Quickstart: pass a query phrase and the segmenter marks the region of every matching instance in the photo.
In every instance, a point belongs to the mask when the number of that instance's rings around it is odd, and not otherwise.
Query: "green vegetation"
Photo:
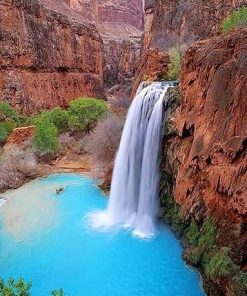
[[[50,156],[55,154],[58,150],[58,133],[57,129],[54,124],[50,122],[48,118],[42,118],[37,122],[34,137],[34,141],[33,139],[34,146],[37,150],[42,156]]]
[[[94,127],[98,120],[102,119],[106,114],[107,110],[107,103],[101,100],[89,98],[79,98],[79,99],[72,101],[69,105],[69,110],[68,108],[69,116],[69,126],[72,130],[77,131],[83,131],[87,132]]]
[[[198,245],[198,242],[200,237],[200,233],[199,228],[195,221],[193,220],[195,219],[193,219],[190,224],[185,233],[185,235],[190,245],[194,246]]]
[[[58,130],[59,134],[60,134],[68,130],[69,126],[68,127],[68,122],[69,116],[67,111],[65,110],[63,110],[59,107],[57,107],[53,109],[52,110],[50,113],[50,118],[51,122],[55,125]]]
[[[55,290],[51,291],[51,296],[65,296],[65,294],[62,289],[58,289],[60,290]]]
[[[183,233],[184,229],[183,217],[181,213],[179,205],[175,203],[173,198],[172,197],[169,193],[166,193],[163,197],[161,201],[162,208],[164,212],[163,214],[163,218],[165,222],[172,225],[173,230],[179,234],[180,235]]]
[[[7,281],[2,280],[4,279],[0,279],[0,296],[31,296],[31,294],[30,290],[32,286],[32,283],[30,282],[25,282],[24,279],[21,278],[17,280],[11,278]],[[51,291],[51,296],[65,296],[65,294],[62,289],[58,290]]]
[[[224,277],[228,277],[232,275],[233,275],[236,270],[236,266],[233,262],[229,255],[229,248],[223,247],[222,248],[218,250],[213,252],[211,257],[210,259],[205,266],[205,271],[204,269],[206,276],[207,276],[212,279],[217,278]]]
[[[5,122],[7,120],[13,120],[17,126],[20,123],[21,117],[19,113],[16,109],[9,105],[9,103],[5,102],[1,102],[0,105],[0,120],[1,122]]]
[[[222,28],[222,32],[225,33],[229,32],[232,29],[236,27],[239,27],[247,25],[247,6],[245,6],[237,10],[236,10],[227,18],[223,21],[221,28]]]
[[[21,122],[21,117],[19,113],[16,109],[12,107],[6,102],[0,102],[0,145],[3,145],[5,142],[7,138],[14,128],[20,124]]]
[[[230,249],[226,247],[218,247],[217,242],[217,228],[213,219],[209,217],[203,223],[200,228],[193,218],[188,225],[181,212],[180,206],[176,204],[171,195],[165,192],[161,200],[162,210],[164,211],[163,218],[165,222],[171,224],[173,229],[186,240],[186,256],[192,264],[198,267],[206,278],[214,282],[215,282],[219,279],[224,278],[231,280],[232,282],[231,288],[233,295],[240,296],[245,294],[247,290],[247,274],[240,271],[239,267],[234,263],[230,255]]]
[[[231,289],[232,294],[230,295],[241,296],[246,295],[247,289],[247,273],[241,272],[239,272],[233,279],[233,283]]]
[[[181,67],[182,61],[182,54],[181,50],[177,47],[173,47],[169,52],[169,56],[170,62],[168,67],[168,71],[166,75],[166,79],[169,80],[178,80],[180,76]]]
[[[0,295],[3,296],[30,296],[30,289],[32,285],[30,282],[26,283],[22,278],[17,280],[11,278],[6,282],[1,279],[0,282]]]
[[[31,118],[27,122],[35,124],[36,126],[34,138],[34,145],[37,151],[43,156],[51,156],[57,153],[59,149],[58,136],[63,133],[68,131],[75,132],[88,132],[96,125],[97,121],[101,119],[107,112],[107,104],[103,101],[91,98],[79,98],[79,99],[72,101],[69,106],[68,110],[64,110],[59,107],[55,108],[50,111],[45,111]],[[3,133],[3,137],[5,136]]]
[[[6,123],[0,122],[0,145],[3,145],[5,142],[8,136],[8,134],[5,124]]]

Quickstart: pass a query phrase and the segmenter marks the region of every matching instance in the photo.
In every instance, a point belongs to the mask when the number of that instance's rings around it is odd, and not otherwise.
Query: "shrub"
[[[9,105],[9,103],[5,102],[0,102],[0,121],[7,121],[5,120],[9,119],[13,120],[16,124],[19,124],[21,117],[19,113],[16,109]]]
[[[191,223],[187,229],[185,235],[187,239],[191,246],[190,251],[188,255],[193,264],[198,265],[200,262],[203,270],[210,260],[212,256],[212,252],[215,252],[216,248],[216,242],[217,230],[216,226],[214,222],[211,218],[207,218],[204,222],[202,226],[200,231],[193,219]]]
[[[110,115],[105,119],[99,122],[93,131],[89,136],[87,140],[88,142],[85,147],[86,151],[90,153],[95,163],[99,164],[103,167],[109,165],[113,165],[114,160],[118,149],[121,137],[124,124],[124,118],[120,118],[116,116]]]
[[[57,107],[53,109],[49,112],[46,112],[46,115],[51,122],[55,125],[58,130],[59,134],[60,134],[68,130],[68,122],[69,116],[67,111],[60,108],[61,107]]]
[[[3,296],[31,296],[31,294],[30,290],[32,286],[32,283],[30,282],[25,282],[24,279],[21,278],[17,280],[10,278],[9,280],[5,281],[2,279],[0,279],[0,295]],[[57,290],[51,291],[50,295],[53,296],[65,296],[65,294],[62,289]]]
[[[16,171],[25,175],[26,176],[31,177],[35,175],[36,175],[37,167],[37,163],[35,155],[32,150],[24,150],[16,148],[12,148],[14,149],[9,149],[5,152],[4,157],[4,165],[9,167],[8,168],[12,171]]]
[[[92,127],[94,127],[98,120],[102,119],[104,115],[105,115],[107,111],[107,107],[106,102],[105,102],[101,100],[89,98],[80,98],[71,102],[70,102],[68,111],[69,113],[69,126],[72,130],[79,131],[84,131],[88,132]]]
[[[15,280],[11,278],[6,282],[1,279],[0,282],[0,295],[3,296],[30,296],[30,289],[32,285],[30,282],[27,283],[22,279]]]
[[[247,6],[240,8],[239,10],[235,10],[231,15],[222,22],[222,26],[221,26],[223,34],[228,32],[232,29],[236,27],[244,26],[247,25]]]
[[[198,246],[204,250],[207,251],[209,251],[216,247],[216,243],[217,229],[215,224],[212,218],[207,218],[204,222],[202,228],[199,240],[198,241]]]
[[[194,220],[195,219],[193,219],[190,224],[190,225],[186,231],[185,235],[187,239],[190,244],[190,245],[195,246],[199,245],[198,244],[199,239],[200,235],[200,232],[198,226]]]
[[[59,145],[58,144],[58,134],[57,129],[53,123],[51,123],[49,119],[45,118],[43,118],[37,122],[34,137],[34,141],[33,139],[34,146],[37,150],[42,156],[50,156],[55,154],[58,150]]]
[[[55,290],[51,291],[51,296],[65,296],[65,294],[63,290],[61,289],[57,290]]]
[[[15,188],[23,183],[26,177],[32,177],[36,175],[37,169],[37,162],[34,153],[30,150],[25,150],[14,148],[15,149],[10,149],[5,152],[2,157],[2,162],[0,166],[0,189],[3,190],[10,188]]]
[[[232,292],[232,295],[238,296],[247,295],[247,274],[246,272],[242,272],[240,271],[233,279],[233,283],[231,288]]]
[[[217,278],[224,277],[228,277],[232,275],[236,270],[236,266],[233,262],[231,258],[229,256],[229,249],[225,247],[224,247],[219,250],[215,251],[213,255],[209,261],[205,266],[204,271],[207,276],[212,279]]]
[[[181,235],[183,231],[185,226],[181,212],[180,207],[180,206],[176,203],[171,194],[167,193],[165,193],[162,197],[161,201],[161,205],[164,212],[163,214],[163,218],[166,223],[171,224],[174,231],[180,235]]]
[[[8,134],[5,124],[2,122],[0,122],[0,145],[3,145],[5,142],[8,136]]]
[[[176,48],[172,48],[169,52],[169,56],[170,62],[168,67],[168,71],[166,77],[167,80],[175,80],[179,79],[181,67],[182,59],[182,54],[179,48],[175,47]]]
[[[3,145],[6,141],[8,137],[11,133],[12,131],[15,127],[16,126],[14,121],[10,119],[11,120],[7,120],[4,122],[0,122],[0,145]]]
[[[61,147],[63,149],[71,149],[71,146],[72,148],[74,142],[74,138],[71,136],[69,132],[68,132],[61,134],[59,137],[59,147]]]

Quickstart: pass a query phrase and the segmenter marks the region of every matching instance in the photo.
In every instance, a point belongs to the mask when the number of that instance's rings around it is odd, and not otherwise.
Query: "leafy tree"
[[[247,25],[247,6],[245,6],[237,10],[236,10],[228,17],[222,22],[222,26],[221,26],[223,34],[228,32],[232,29],[236,27],[239,27]]]
[[[50,119],[53,124],[57,127],[59,134],[64,132],[68,130],[68,122],[69,116],[67,111],[60,108],[61,107],[56,107],[50,111]]]
[[[34,145],[38,152],[42,155],[51,155],[55,154],[58,150],[58,133],[57,129],[54,124],[50,122],[47,118],[43,118],[45,119],[42,119],[37,122],[34,137]]]
[[[98,120],[102,118],[103,118],[107,111],[107,107],[106,102],[103,101],[98,99],[88,98],[79,98],[79,99],[72,101],[69,105],[69,110],[68,108],[69,116],[69,125],[72,130],[86,131],[87,132],[93,127],[94,127]]]

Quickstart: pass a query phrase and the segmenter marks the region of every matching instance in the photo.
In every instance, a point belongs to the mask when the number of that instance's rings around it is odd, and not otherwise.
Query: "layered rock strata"
[[[1,53],[0,62],[0,89],[1,99],[9,102],[13,105],[18,107],[22,112],[28,114],[39,111],[40,109],[53,107],[57,105],[66,106],[68,101],[82,95],[92,96],[101,98],[105,97],[103,86],[103,43],[101,38],[94,25],[87,22],[82,22],[74,15],[69,15],[68,11],[62,12],[62,8],[53,9],[48,5],[37,0],[30,1],[22,0],[2,0],[0,3],[0,13],[1,17],[0,22],[0,37],[1,41],[0,48]]]

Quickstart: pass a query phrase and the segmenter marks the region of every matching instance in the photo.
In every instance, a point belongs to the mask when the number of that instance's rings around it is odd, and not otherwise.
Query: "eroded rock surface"
[[[140,58],[137,67],[136,71],[136,75],[132,89],[131,99],[132,97],[133,99],[135,95],[138,88],[138,87],[142,81],[154,81],[162,79],[162,75],[167,72],[169,61],[169,56],[166,52],[162,52],[158,49],[149,49],[144,52]]]
[[[145,0],[145,8],[144,35],[142,45],[141,60],[147,59],[147,55],[150,53],[150,49],[158,49],[162,53],[168,52],[171,48],[176,47],[185,48],[194,42],[200,40],[217,35],[220,31],[222,20],[231,13],[234,9],[238,8],[247,3],[247,0],[235,0],[237,1],[227,0],[223,1],[215,0],[206,1],[202,0],[197,1],[191,0],[186,1],[157,0]],[[137,69],[134,82],[134,86],[141,80],[145,80],[145,76],[141,74],[149,71],[148,68],[144,69],[145,65],[142,67]],[[165,74],[167,67],[162,71],[160,71],[160,75]],[[149,59],[153,59],[152,53]],[[160,59],[154,62],[159,63]],[[165,58],[163,62],[165,63]]]
[[[140,51],[141,29],[143,25],[142,0],[122,1],[107,1],[93,0],[89,1],[71,0],[54,1],[42,0],[0,0],[0,55],[0,91],[1,99],[9,102],[20,109],[25,114],[35,113],[45,108],[51,108],[58,105],[63,107],[67,105],[69,100],[85,95],[101,98],[105,98],[104,87],[127,82],[134,76],[135,64]]]
[[[174,46],[181,44],[190,44],[194,41],[204,39],[219,33],[222,20],[231,13],[234,9],[238,8],[247,3],[247,0],[227,0],[223,1],[215,0],[210,0],[206,1],[202,0],[197,1],[191,0],[186,1],[156,0],[145,0],[145,7],[146,14],[145,19],[145,29],[144,48],[154,47],[164,51]]]
[[[247,220],[247,97],[247,77],[246,73],[247,61],[247,28],[236,30],[230,34],[199,42],[192,46],[186,53],[183,65],[181,79],[181,105],[177,110],[172,121],[174,127],[178,134],[170,139],[166,153],[166,170],[175,177],[174,197],[186,216],[192,216],[200,224],[206,216],[213,216],[219,227],[218,241],[221,246],[230,246],[234,252],[237,262],[244,268],[247,262],[247,234],[246,230]]]
[[[13,105],[18,107],[24,113],[28,114],[39,111],[40,109],[53,107],[57,105],[63,106],[67,105],[68,101],[82,95],[87,95],[104,98],[103,81],[103,42],[95,26],[87,22],[82,22],[74,15],[69,15],[69,11],[62,12],[62,8],[54,9],[48,5],[37,0],[30,1],[22,0],[15,1],[3,0],[0,3],[0,37],[1,41],[0,46],[0,89],[1,99],[9,102]]]

